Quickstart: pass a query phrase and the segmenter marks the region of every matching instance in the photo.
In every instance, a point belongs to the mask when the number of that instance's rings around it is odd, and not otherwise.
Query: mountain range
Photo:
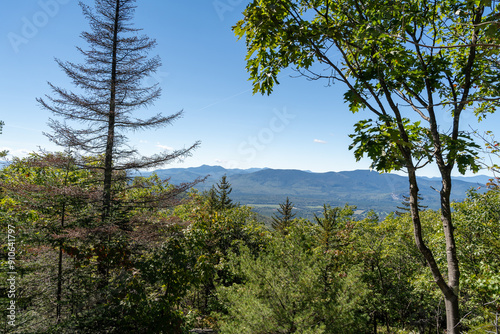
[[[315,173],[308,171],[261,168],[243,169],[226,169],[220,166],[211,166],[205,165],[198,167],[162,169],[151,172],[140,172],[144,177],[156,173],[160,178],[165,179],[169,178],[169,182],[175,184],[192,181],[199,177],[209,176],[206,181],[194,187],[202,191],[208,189],[225,175],[232,186],[231,198],[236,202],[253,207],[255,212],[270,217],[287,197],[294,203],[295,212],[300,216],[310,218],[315,214],[321,213],[323,204],[329,204],[333,206],[353,205],[357,207],[357,214],[362,215],[372,209],[382,217],[397,209],[408,194],[408,181],[406,177],[394,174],[381,174],[374,171],[360,170],[337,172]],[[469,177],[459,177],[454,179],[451,196],[454,201],[462,201],[466,196],[466,192],[471,188],[485,189],[484,185],[491,177],[484,175]],[[421,204],[432,209],[439,209],[439,200],[440,178],[420,177],[419,182],[420,194],[423,198]]]

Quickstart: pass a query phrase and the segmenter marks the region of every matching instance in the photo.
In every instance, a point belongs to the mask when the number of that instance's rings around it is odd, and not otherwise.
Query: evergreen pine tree
[[[289,227],[291,222],[294,218],[296,214],[292,212],[293,208],[293,204],[287,196],[285,203],[281,203],[278,210],[278,214],[276,214],[272,217],[273,223],[272,221],[272,226],[276,231],[285,232],[288,227]]]
[[[83,13],[90,25],[90,30],[80,35],[87,44],[86,49],[77,47],[84,60],[82,64],[56,59],[58,65],[72,81],[74,87],[73,91],[48,83],[53,93],[37,100],[42,107],[64,121],[50,119],[51,134],[46,134],[52,142],[76,152],[76,165],[95,172],[98,177],[98,194],[94,204],[95,216],[91,218],[93,231],[84,236],[92,246],[97,266],[96,304],[105,306],[110,291],[107,287],[114,272],[122,269],[124,260],[113,259],[117,253],[132,259],[129,238],[138,224],[131,219],[132,212],[142,207],[158,208],[171,206],[177,195],[197,182],[187,183],[167,191],[155,192],[138,200],[126,192],[129,188],[143,189],[154,186],[147,181],[127,182],[127,171],[160,166],[187,156],[198,146],[199,142],[180,150],[166,151],[150,156],[143,156],[128,143],[126,132],[159,128],[170,124],[181,116],[182,112],[167,116],[159,114],[150,117],[138,118],[137,112],[154,104],[161,94],[160,84],[146,85],[145,79],[156,72],[161,64],[159,56],[149,57],[150,53],[156,44],[155,40],[141,34],[132,24],[136,0],[95,0],[94,8],[80,2]],[[158,187],[162,188],[167,185],[161,181]]]
[[[323,217],[321,218],[314,214],[315,221],[320,227],[320,243],[327,250],[331,249],[334,243],[335,235],[335,231],[337,227],[337,219],[340,209],[339,207],[331,208],[331,205],[324,204],[323,209]]]
[[[212,211],[221,211],[233,208],[237,206],[237,205],[233,203],[231,198],[228,196],[231,194],[232,190],[231,184],[227,180],[226,174],[224,175],[219,182],[215,185],[209,190],[208,195],[209,206]]]
[[[90,23],[90,32],[83,32],[81,36],[88,44],[88,49],[76,48],[85,58],[85,64],[78,64],[55,59],[58,65],[72,81],[77,90],[73,92],[49,83],[54,95],[36,99],[43,108],[64,119],[76,123],[85,124],[86,127],[78,128],[66,123],[51,119],[49,125],[53,129],[53,134],[46,134],[52,142],[64,147],[70,147],[87,155],[99,157],[99,164],[85,164],[87,168],[97,168],[103,171],[102,190],[102,220],[106,221],[112,216],[114,184],[120,171],[155,167],[189,155],[200,144],[197,142],[188,148],[170,152],[166,151],[149,157],[142,156],[132,147],[127,144],[125,132],[157,128],[170,124],[181,116],[182,111],[166,117],[160,114],[144,119],[136,118],[135,114],[138,110],[152,105],[160,96],[161,90],[158,84],[144,86],[144,79],[155,73],[161,64],[158,56],[149,58],[148,54],[156,45],[155,40],[143,35],[138,34],[139,30],[133,27],[131,22],[135,11],[135,0],[95,0],[95,9],[81,3],[84,15]]]
[[[219,200],[219,209],[222,210],[229,209],[235,207],[235,204],[232,203],[232,201],[229,196],[231,194],[232,190],[231,184],[227,181],[227,178],[225,174],[224,176],[222,176],[221,180],[217,185],[216,193],[217,193]]]

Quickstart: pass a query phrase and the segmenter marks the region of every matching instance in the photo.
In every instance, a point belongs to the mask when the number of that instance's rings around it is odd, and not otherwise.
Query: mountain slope
[[[221,176],[226,175],[233,188],[232,197],[235,201],[255,207],[256,211],[269,216],[275,211],[279,203],[283,203],[288,196],[293,203],[300,216],[310,217],[315,213],[320,213],[322,204],[326,203],[336,206],[341,206],[347,203],[357,206],[359,210],[366,211],[372,209],[383,215],[396,210],[403,200],[403,196],[408,195],[408,182],[406,177],[393,174],[380,174],[374,171],[360,170],[339,172],[313,173],[307,171],[293,170],[258,169],[243,170],[239,169],[225,169],[219,166],[203,166],[198,167],[167,169],[155,171],[162,178],[170,178],[172,184],[191,181],[201,176],[211,175],[206,181],[196,187],[203,191],[219,180]],[[432,209],[439,209],[439,196],[440,182],[438,178],[419,178],[420,195],[425,199],[420,203]],[[474,177],[470,182],[466,182],[467,178],[455,179],[453,185],[451,198],[458,201],[465,199],[466,191],[473,187],[484,185],[475,181],[485,179],[484,175],[482,178]]]
[[[364,170],[360,170],[344,172],[310,173],[294,170],[265,170],[253,173],[234,175],[228,179],[233,185],[233,196],[242,203],[251,204],[263,204],[276,201],[281,195],[281,199],[276,203],[283,202],[287,195],[296,204],[300,203],[306,207],[312,207],[328,203],[335,205],[343,205],[347,203],[355,205],[362,210],[372,209],[382,212],[388,212],[396,210],[408,192],[408,181],[404,176],[385,174]],[[424,199],[421,203],[433,209],[439,209],[439,194],[435,189],[440,189],[440,182],[436,180],[419,179],[420,194]],[[451,199],[459,201],[465,198],[466,191],[472,187],[477,187],[476,183],[471,183],[455,179]]]

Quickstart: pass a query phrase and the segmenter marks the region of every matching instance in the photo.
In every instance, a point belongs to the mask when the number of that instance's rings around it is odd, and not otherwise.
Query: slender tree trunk
[[[459,302],[458,298],[460,273],[455,241],[454,234],[454,228],[452,223],[451,212],[450,193],[451,195],[451,177],[450,172],[447,170],[441,172],[442,176],[442,189],[440,193],[441,201],[441,217],[445,237],[448,274],[448,284],[449,288],[448,293],[445,293],[445,303],[447,319],[447,333],[459,333],[458,325],[460,320],[459,309]]]
[[[459,334],[459,313],[458,292],[459,276],[458,263],[451,219],[451,212],[449,199],[451,190],[451,177],[443,174],[443,188],[441,192],[441,208],[442,212],[441,217],[445,233],[449,283],[446,283],[442,275],[431,251],[425,244],[422,235],[422,228],[419,215],[418,202],[418,187],[415,170],[408,167],[408,173],[410,184],[410,205],[414,230],[414,236],[417,247],[426,260],[436,283],[444,295],[445,300],[447,323],[447,334]]]
[[[106,147],[105,152],[104,171],[103,194],[103,205],[102,220],[104,224],[109,218],[111,214],[112,190],[113,157],[115,134],[116,104],[117,63],[118,26],[119,24],[120,1],[116,0],[114,20],[113,43],[110,85],[109,111],[108,120],[108,126]],[[107,285],[108,268],[101,260],[98,264],[98,271],[101,277],[100,289]],[[103,252],[106,252],[107,245],[103,245]]]
[[[115,134],[116,102],[116,92],[117,70],[117,53],[118,33],[118,29],[120,6],[120,2],[116,1],[114,26],[113,37],[113,46],[111,70],[110,95],[109,105],[108,128],[105,156],[104,169],[104,187],[103,210],[102,217],[104,222],[109,217],[111,209],[111,196],[113,164],[113,154]]]
[[[447,162],[443,156],[442,147],[435,115],[433,108],[429,109],[430,121],[430,129],[434,142],[436,162],[441,174],[442,186],[440,193],[441,220],[445,237],[446,257],[447,262],[448,280],[447,284],[438,284],[445,298],[445,302],[447,329],[447,334],[458,334],[460,330],[459,326],[460,320],[458,292],[459,294],[459,285],[460,273],[454,234],[454,228],[452,223],[451,206],[450,196],[452,187],[451,172],[454,166],[454,160]],[[453,134],[452,136],[455,140],[458,136],[460,108],[454,111]]]

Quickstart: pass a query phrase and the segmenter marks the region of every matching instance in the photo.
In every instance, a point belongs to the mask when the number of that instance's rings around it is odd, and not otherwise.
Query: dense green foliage
[[[463,300],[471,311],[463,321],[478,331],[489,331],[494,332],[499,330],[498,321],[500,309],[500,199],[498,189],[484,194],[479,194],[474,191],[470,191],[466,200],[460,203],[455,203],[457,222],[457,237],[460,242],[459,255],[463,264],[462,273],[465,277],[464,281]],[[498,324],[495,329],[494,323]]]
[[[307,221],[298,220],[289,228],[287,234],[278,233],[274,234],[264,250],[256,257],[243,247],[240,254],[229,257],[234,270],[244,278],[242,283],[219,289],[219,294],[227,310],[227,314],[222,315],[220,326],[222,333],[362,333],[367,318],[360,310],[360,306],[366,297],[367,290],[361,279],[356,265],[348,268],[336,265],[340,257],[347,257],[346,250],[329,248],[321,243],[319,228]]]
[[[14,162],[1,173],[3,192],[0,209],[2,220],[15,227],[18,275],[16,297],[17,315],[16,326],[9,326],[4,310],[1,327],[8,333],[183,333],[194,327],[212,327],[223,333],[340,333],[411,332],[430,333],[445,329],[445,316],[439,290],[435,286],[424,259],[414,244],[410,214],[389,215],[382,221],[374,213],[362,220],[353,219],[353,207],[324,207],[323,214],[312,220],[294,219],[289,222],[285,233],[271,230],[257,220],[250,208],[238,205],[214,211],[210,194],[193,191],[179,204],[169,210],[153,206],[133,206],[121,211],[122,232],[113,234],[111,239],[103,240],[92,226],[92,220],[99,221],[99,214],[91,209],[95,178],[89,171],[76,167],[66,155],[36,155]],[[467,199],[454,205],[460,259],[463,264],[460,298],[464,330],[471,333],[485,333],[498,330],[500,271],[499,221],[500,193],[495,189],[485,193],[469,192]],[[124,204],[129,199],[148,199],[150,195],[168,191],[171,187],[153,176],[147,179],[137,178],[120,192]],[[444,247],[438,211],[427,210],[421,213],[426,232],[425,240],[436,253]],[[106,286],[100,284],[99,264],[106,263],[108,277]],[[9,299],[2,295],[1,304],[5,311]],[[7,255],[8,245],[3,243],[3,253]],[[53,196],[43,195],[50,188]],[[2,271],[2,280],[8,279]]]

